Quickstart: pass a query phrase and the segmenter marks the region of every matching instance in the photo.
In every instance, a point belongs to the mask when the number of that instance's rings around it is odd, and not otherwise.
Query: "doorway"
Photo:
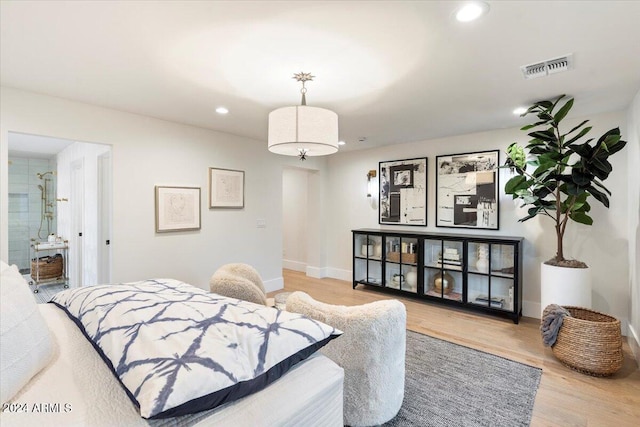
[[[46,212],[51,223],[47,230],[69,242],[68,270],[70,287],[74,287],[109,282],[111,275],[111,252],[99,246],[99,242],[110,242],[112,202],[112,176],[111,145],[82,142],[43,136],[8,132],[8,188],[10,204],[16,201],[21,207],[17,210],[30,209],[27,213],[20,212],[25,221],[16,223],[22,226],[18,232],[13,228],[17,221],[10,221],[8,246],[10,262],[19,259],[12,255],[21,255],[19,267],[27,274],[33,253],[30,249],[32,242],[47,240],[38,229],[29,228],[30,224],[40,223],[43,218],[36,202],[30,203],[29,190],[35,188],[33,181],[37,185],[36,171],[29,168],[29,159],[34,159],[31,163],[46,163],[47,178],[55,177],[55,181],[50,182],[52,207]],[[12,216],[16,206],[9,206],[9,215]]]
[[[304,272],[310,277],[326,277],[324,242],[325,219],[323,215],[321,181],[321,172],[317,170],[289,167],[283,169],[282,187],[283,215],[283,268]]]

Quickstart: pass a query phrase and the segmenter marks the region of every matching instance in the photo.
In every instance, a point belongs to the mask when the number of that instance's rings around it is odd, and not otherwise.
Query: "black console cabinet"
[[[462,308],[484,312],[510,318],[517,324],[522,313],[522,238],[489,236],[407,232],[389,230],[359,229],[353,231],[353,288],[360,284],[413,296],[434,302],[454,305]]]

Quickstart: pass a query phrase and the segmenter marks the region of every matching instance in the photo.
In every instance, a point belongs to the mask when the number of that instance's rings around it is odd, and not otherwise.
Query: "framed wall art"
[[[201,189],[196,187],[181,187],[155,186],[155,208],[156,232],[186,231],[191,230],[197,230],[201,228]]]
[[[379,162],[379,224],[385,224],[427,226],[427,157],[411,159]]]
[[[499,226],[499,186],[498,179],[499,149],[491,151],[468,153],[440,156],[436,156],[436,226],[441,227],[488,229],[498,230]]]
[[[215,168],[209,168],[209,208],[244,208],[244,171]]]

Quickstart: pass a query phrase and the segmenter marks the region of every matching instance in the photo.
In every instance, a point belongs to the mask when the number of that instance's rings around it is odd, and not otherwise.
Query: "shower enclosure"
[[[49,235],[56,234],[56,186],[55,161],[49,159],[14,157],[9,157],[9,174],[8,178],[9,190],[9,264],[17,264],[22,274],[29,274],[32,256],[31,249],[31,244],[35,242],[47,241]]]

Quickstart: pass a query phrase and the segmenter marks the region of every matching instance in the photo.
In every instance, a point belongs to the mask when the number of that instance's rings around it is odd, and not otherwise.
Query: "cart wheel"
[[[33,285],[35,283],[33,281],[29,281],[29,285]]]
[[[38,289],[33,289],[35,290],[32,292],[37,293],[40,291]]]
[[[69,286],[70,285],[66,284],[64,286],[65,289],[69,288]]]

